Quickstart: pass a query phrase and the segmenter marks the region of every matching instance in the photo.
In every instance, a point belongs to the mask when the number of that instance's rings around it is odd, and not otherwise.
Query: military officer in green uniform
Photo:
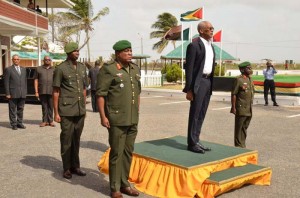
[[[118,198],[123,197],[122,193],[132,196],[138,196],[139,192],[133,188],[130,187],[128,180],[135,140],[138,132],[139,105],[141,89],[140,76],[140,70],[138,66],[131,62],[132,54],[131,43],[126,40],[122,40],[115,43],[113,47],[115,51],[116,59],[103,65],[97,77],[97,88],[96,92],[99,111],[100,115],[101,125],[107,128],[109,133],[109,143],[111,148],[109,158],[109,175],[111,194],[111,198]]]
[[[244,62],[238,65],[241,73],[241,75],[236,78],[233,86],[232,93],[231,102],[232,106],[230,112],[234,114],[235,116],[234,142],[234,146],[245,148],[246,146],[247,129],[250,123],[252,116],[252,109],[254,93],[254,86],[253,82],[251,78],[252,70],[250,62]]]
[[[55,68],[53,79],[53,92],[54,114],[54,120],[61,124],[61,132],[60,136],[61,148],[61,153],[64,171],[63,174],[63,178],[72,179],[72,174],[76,174],[80,176],[84,176],[87,174],[80,169],[79,152],[80,142],[80,138],[84,125],[86,110],[86,96],[87,78],[86,67],[81,63],[77,62],[79,55],[78,45],[73,42],[66,44],[64,49],[67,55],[67,59]]]

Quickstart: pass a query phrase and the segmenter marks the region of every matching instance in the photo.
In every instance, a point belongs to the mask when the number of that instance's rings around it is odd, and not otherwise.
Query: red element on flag
[[[203,17],[203,10],[201,7],[197,12],[193,14],[193,16],[199,19],[202,19]]]
[[[219,31],[213,35],[213,42],[221,42],[222,32],[222,30]]]

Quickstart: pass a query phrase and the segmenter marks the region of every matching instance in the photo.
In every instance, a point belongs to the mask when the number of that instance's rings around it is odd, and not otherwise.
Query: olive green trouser
[[[61,116],[61,124],[60,122],[61,128],[60,140],[61,144],[61,154],[63,165],[64,171],[65,171],[71,168],[79,168],[80,166],[79,156],[80,138],[84,125],[85,115],[81,115],[83,116]]]
[[[138,130],[137,129],[137,125],[133,125],[129,126],[112,126],[108,129],[109,131],[109,143],[111,148],[109,158],[109,174],[110,186],[111,192],[119,191],[121,187],[129,187],[130,185],[128,181],[130,168],[132,159],[132,155],[134,148],[134,144],[137,134]]]
[[[245,148],[246,146],[247,129],[250,123],[252,116],[235,116],[235,125],[234,140],[234,144],[236,147],[240,147]]]

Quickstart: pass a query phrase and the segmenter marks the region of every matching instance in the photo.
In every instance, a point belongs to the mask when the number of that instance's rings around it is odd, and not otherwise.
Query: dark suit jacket
[[[185,72],[186,70],[185,76],[186,74],[186,83],[183,92],[187,92],[192,89],[194,93],[196,93],[201,85],[200,84],[200,80],[202,76],[205,62],[205,48],[204,44],[201,40],[199,36],[198,38],[195,39],[188,45],[186,55]],[[212,82],[213,82],[214,71],[215,67],[215,52],[213,47],[212,47],[214,55],[213,59],[213,63],[212,72],[210,77]],[[211,94],[212,92],[212,84],[211,82]]]
[[[6,95],[11,95],[12,98],[26,98],[27,90],[27,80],[26,69],[20,66],[21,74],[20,76],[14,66],[10,66],[5,69],[4,78],[5,91]]]

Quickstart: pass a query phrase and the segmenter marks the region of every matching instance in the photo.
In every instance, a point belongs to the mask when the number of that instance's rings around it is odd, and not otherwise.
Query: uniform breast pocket
[[[62,105],[65,106],[72,105],[74,101],[74,99],[72,98],[62,98]]]
[[[71,85],[75,83],[76,83],[76,77],[73,75],[64,75],[64,78],[67,83],[67,84]]]
[[[124,113],[120,108],[119,106],[114,105],[112,106],[108,106],[109,118],[110,122],[113,123],[122,123],[124,119]]]
[[[117,85],[121,83],[121,81],[122,81],[120,77],[116,76],[115,78],[114,76],[112,83],[113,85]]]
[[[236,108],[239,109],[246,108],[245,102],[241,101],[240,101],[238,102],[237,103]]]

